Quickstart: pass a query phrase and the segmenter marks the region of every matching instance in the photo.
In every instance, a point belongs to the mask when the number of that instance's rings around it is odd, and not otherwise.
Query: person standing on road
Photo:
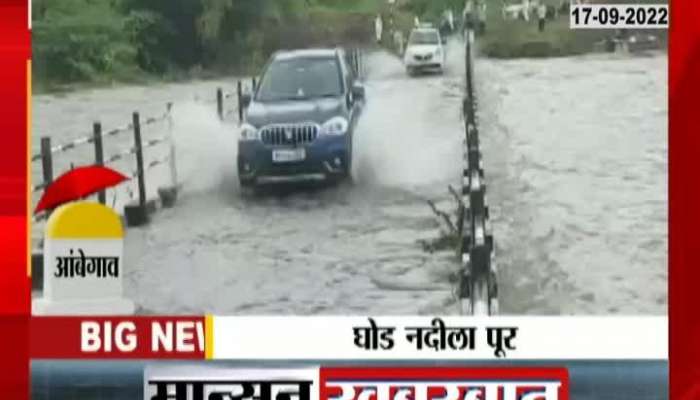
[[[521,15],[523,19],[527,22],[531,21],[530,20],[530,16],[531,10],[530,0],[523,0],[522,3]]]
[[[485,0],[482,0],[478,8],[478,13],[479,27],[478,25],[479,34],[482,35],[486,32],[486,28],[487,5]]]
[[[538,26],[539,32],[543,32],[545,29],[546,20],[547,12],[547,8],[543,1],[540,1],[540,3],[537,8],[538,20]]]
[[[383,23],[382,19],[381,14],[377,14],[375,21],[375,31],[376,39],[377,43],[381,43],[383,31]]]
[[[443,38],[448,36],[450,32],[449,21],[445,18],[443,18],[440,23],[439,30],[440,34]]]
[[[453,33],[455,29],[454,18],[454,13],[452,9],[448,9],[447,14],[447,18],[451,33],[452,31]]]
[[[404,40],[403,35],[401,31],[395,30],[393,36],[394,34],[394,43],[397,51],[399,55],[403,56],[404,52]]]
[[[472,29],[473,13],[473,4],[472,0],[466,0],[465,5],[465,7],[463,11],[463,31],[465,32],[471,29]]]

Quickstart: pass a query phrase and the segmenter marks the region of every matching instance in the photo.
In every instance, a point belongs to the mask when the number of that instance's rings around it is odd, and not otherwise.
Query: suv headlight
[[[252,125],[246,123],[241,126],[240,135],[240,140],[245,141],[251,141],[260,139],[260,133],[258,129]]]
[[[349,125],[348,121],[345,117],[337,116],[325,122],[321,127],[321,134],[326,135],[342,135],[346,133],[348,129]]]

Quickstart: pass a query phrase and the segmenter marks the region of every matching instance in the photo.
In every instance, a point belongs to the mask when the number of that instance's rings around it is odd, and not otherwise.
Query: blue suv
[[[305,50],[283,51],[275,53],[265,67],[259,85],[254,93],[244,95],[242,100],[246,108],[245,122],[241,127],[238,145],[238,169],[240,184],[245,187],[263,184],[309,181],[334,181],[350,176],[352,161],[352,137],[365,97],[365,90],[349,65],[344,49],[309,49]]]

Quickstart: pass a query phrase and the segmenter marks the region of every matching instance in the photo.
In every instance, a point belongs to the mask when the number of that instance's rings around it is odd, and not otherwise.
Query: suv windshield
[[[412,31],[409,41],[410,44],[416,44],[420,45],[424,44],[428,44],[430,45],[439,43],[439,39],[437,31]]]
[[[328,57],[306,57],[275,60],[268,67],[260,84],[256,99],[260,101],[299,100],[318,97],[336,97],[342,95],[342,80],[339,66],[336,58]]]

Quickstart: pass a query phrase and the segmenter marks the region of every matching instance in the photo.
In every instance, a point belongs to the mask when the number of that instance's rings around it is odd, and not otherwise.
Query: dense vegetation
[[[414,15],[434,22],[448,6],[459,16],[465,0],[396,0],[396,7],[390,6],[388,0],[34,0],[32,4],[34,89],[43,91],[67,84],[125,82],[198,77],[214,74],[255,72],[273,50],[304,46],[368,43],[372,41],[373,19],[378,12],[390,17],[394,28],[407,32],[412,26]],[[603,31],[573,31],[569,29],[568,16],[564,15],[548,23],[545,33],[538,33],[535,22],[505,21],[501,18],[500,3],[489,1],[487,34],[481,38],[480,48],[485,55],[497,57],[546,56],[576,54],[590,51],[594,43],[610,33]],[[390,35],[385,35],[386,45],[392,46]],[[560,4],[559,0],[545,0],[552,4]],[[659,2],[659,0],[638,0],[637,2]],[[632,0],[618,0],[615,2],[636,2]]]
[[[221,54],[232,46],[243,52],[254,45],[255,33],[261,31],[265,19],[279,21],[283,16],[294,15],[307,5],[304,1],[288,0],[34,0],[33,5],[33,55],[35,68],[34,75],[38,82],[61,82],[94,81],[105,77],[122,80],[148,73],[161,76],[216,65]]]
[[[372,18],[388,6],[387,0],[33,0],[33,50],[35,87],[40,91],[68,83],[126,81],[149,79],[168,79],[212,73],[251,72],[259,67],[271,51],[283,47],[369,40],[373,29]],[[452,2],[457,10],[462,0],[399,0],[402,12],[434,16]]]

